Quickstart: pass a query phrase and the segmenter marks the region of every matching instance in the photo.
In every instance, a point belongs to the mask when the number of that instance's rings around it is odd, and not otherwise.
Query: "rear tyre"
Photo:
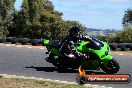
[[[56,59],[51,63],[60,70],[64,70],[67,69],[67,65],[66,67],[65,64],[60,61]]]
[[[108,63],[107,65],[103,64],[100,65],[101,69],[107,73],[108,74],[113,74],[118,72],[120,68],[119,64],[113,57]]]
[[[61,63],[55,62],[51,63],[56,67],[59,68],[63,68],[64,67]]]

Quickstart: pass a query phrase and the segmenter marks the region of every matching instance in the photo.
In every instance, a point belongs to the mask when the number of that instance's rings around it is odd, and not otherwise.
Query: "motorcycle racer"
[[[75,60],[77,58],[82,57],[82,59],[86,59],[89,57],[87,55],[83,54],[82,53],[77,51],[75,47],[76,44],[81,40],[90,41],[90,37],[88,36],[84,36],[80,34],[80,28],[75,26],[75,27],[70,28],[69,33],[69,35],[68,35],[64,38],[60,44],[61,46],[59,50],[62,55],[64,58],[68,58],[70,60]],[[51,61],[49,57],[47,60],[49,63]]]

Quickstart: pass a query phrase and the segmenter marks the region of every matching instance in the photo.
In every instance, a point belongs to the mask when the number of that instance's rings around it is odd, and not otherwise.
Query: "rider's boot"
[[[52,63],[52,59],[48,57],[44,59],[46,60],[46,61],[50,63]]]

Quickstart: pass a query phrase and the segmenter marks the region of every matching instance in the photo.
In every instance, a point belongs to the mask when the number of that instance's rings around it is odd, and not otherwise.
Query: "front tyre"
[[[113,57],[108,63],[107,65],[103,64],[100,65],[101,69],[107,73],[108,74],[113,74],[118,72],[120,68],[119,64]]]

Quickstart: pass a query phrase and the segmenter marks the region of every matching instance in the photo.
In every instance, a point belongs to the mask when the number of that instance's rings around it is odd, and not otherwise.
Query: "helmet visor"
[[[80,32],[74,32],[73,35],[75,37],[79,37],[80,36]]]

